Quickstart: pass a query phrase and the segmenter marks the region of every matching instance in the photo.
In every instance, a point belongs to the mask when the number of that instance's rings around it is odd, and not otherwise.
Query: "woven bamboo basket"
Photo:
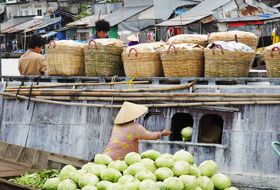
[[[89,42],[84,51],[85,57],[85,70],[86,76],[110,76],[123,75],[123,68],[122,59],[121,55],[123,51],[123,48],[115,45],[103,45],[99,43],[95,43],[97,42],[93,40]]]
[[[204,49],[205,59],[205,77],[248,77],[249,73],[249,71],[251,68],[254,60],[255,54],[255,52],[247,52],[233,51],[225,50],[219,45],[215,45],[213,49]]]
[[[79,44],[75,42],[59,41],[60,42],[51,41],[48,46],[48,52],[46,57],[47,63],[47,69],[48,75],[63,76],[84,76],[85,72],[84,71],[84,54],[82,45]],[[72,45],[67,45],[68,43]]]
[[[144,53],[138,52],[136,48],[132,48],[128,47],[130,48],[127,54],[125,50],[122,55],[124,67],[125,75],[128,77],[159,77],[163,76],[163,72],[162,65],[160,58],[160,54],[158,51],[152,52],[146,52]]]
[[[267,73],[268,77],[273,78],[279,78],[280,76],[280,43],[278,43],[272,46],[267,47],[264,52],[264,57],[266,65]],[[278,44],[278,48],[277,46]]]
[[[170,38],[169,38],[167,43],[172,44],[176,44],[189,43],[201,45],[202,47],[206,47],[208,43],[208,37],[207,35],[193,34],[181,34],[179,35],[174,36]]]
[[[168,49],[161,52],[161,57],[163,68],[165,78],[166,77],[202,77],[203,73],[204,61],[204,54],[203,47],[198,45],[192,44],[192,49],[177,49],[178,46],[174,45],[169,45]]]
[[[258,43],[258,37],[254,34],[249,32],[239,31],[229,31],[225,32],[218,32],[212,33],[209,35],[208,42],[211,43],[215,42],[216,41],[227,41],[225,42],[231,41],[235,41],[246,44],[254,50],[256,50]]]

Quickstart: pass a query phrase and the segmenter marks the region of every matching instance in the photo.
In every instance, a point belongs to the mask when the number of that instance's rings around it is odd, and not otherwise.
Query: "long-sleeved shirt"
[[[138,144],[139,140],[155,140],[160,138],[161,134],[160,132],[151,132],[147,130],[141,125],[137,123],[133,122],[132,122],[120,125],[115,125],[113,129],[109,144],[105,150],[105,154],[109,155],[112,159],[116,160],[120,160],[124,159],[125,155],[130,152],[138,152]]]
[[[19,60],[18,68],[21,75],[41,75],[45,74],[46,70],[47,70],[44,56],[38,53],[29,50],[21,56]]]

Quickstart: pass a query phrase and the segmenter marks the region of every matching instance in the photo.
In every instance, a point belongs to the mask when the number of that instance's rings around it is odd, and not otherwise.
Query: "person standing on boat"
[[[101,20],[97,20],[99,21],[95,22],[96,34],[94,34],[94,35],[90,37],[89,41],[100,38],[109,38],[108,33],[108,32],[110,29],[110,23],[103,19]]]
[[[45,74],[47,69],[46,68],[45,58],[41,53],[43,48],[45,44],[45,39],[38,35],[33,35],[30,40],[28,44],[28,50],[20,57],[18,65],[18,68],[21,75],[43,75]]]
[[[139,38],[137,34],[137,36],[134,34],[133,34],[127,37],[128,42],[129,40],[128,46],[133,46],[139,44]]]
[[[121,108],[114,121],[115,126],[114,126],[109,143],[105,150],[105,154],[109,155],[112,159],[116,160],[120,160],[124,159],[125,155],[130,152],[138,152],[138,146],[139,140],[156,140],[161,138],[161,136],[168,136],[172,133],[168,130],[164,130],[160,132],[151,132],[145,129],[142,125],[138,124],[135,120],[145,114],[149,109],[145,106],[139,105],[132,103],[128,102],[124,102]]]

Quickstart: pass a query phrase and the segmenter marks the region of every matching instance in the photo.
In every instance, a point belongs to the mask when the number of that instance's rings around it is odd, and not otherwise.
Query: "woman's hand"
[[[170,136],[170,135],[172,132],[166,129],[165,129],[161,132],[161,136]]]

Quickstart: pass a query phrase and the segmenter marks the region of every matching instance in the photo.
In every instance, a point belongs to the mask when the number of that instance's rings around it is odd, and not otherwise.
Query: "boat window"
[[[206,143],[221,144],[222,138],[223,127],[224,121],[222,117],[220,115],[216,114],[205,114],[200,120],[199,125],[199,129],[198,142],[201,143]]]
[[[170,137],[170,140],[173,141],[182,141],[181,130],[186,127],[191,126],[189,127],[193,127],[193,125],[194,121],[192,116],[188,113],[176,113],[172,118],[171,125],[171,129],[172,133]]]

